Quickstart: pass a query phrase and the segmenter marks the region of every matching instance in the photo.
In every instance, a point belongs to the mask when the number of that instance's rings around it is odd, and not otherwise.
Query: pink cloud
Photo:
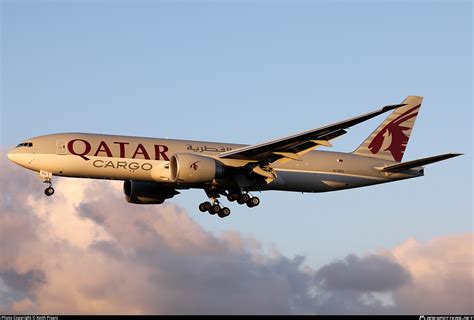
[[[474,311],[474,233],[448,236],[434,239],[426,243],[421,243],[412,238],[390,252],[411,274],[413,281],[394,292],[394,300],[400,308],[416,314],[431,313],[444,314],[448,313],[455,314],[468,314]]]

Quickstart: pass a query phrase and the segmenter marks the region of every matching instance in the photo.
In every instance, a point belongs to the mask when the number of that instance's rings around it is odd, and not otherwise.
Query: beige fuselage
[[[16,163],[31,170],[49,172],[57,176],[103,179],[146,181],[153,181],[176,188],[205,188],[207,184],[179,184],[170,182],[169,160],[173,154],[190,153],[214,158],[230,168],[239,168],[246,163],[241,160],[219,159],[220,153],[243,147],[244,145],[186,140],[163,139],[80,133],[63,133],[41,136],[26,140],[32,145],[18,147],[9,152],[9,158]],[[347,153],[320,151],[311,151],[301,157],[301,161],[278,161],[272,165],[278,176],[270,184],[260,181],[249,181],[243,176],[247,191],[264,190],[280,190],[304,192],[324,192],[365,186],[420,176],[423,172],[415,171],[400,173],[386,173],[376,169],[396,163],[390,161]],[[227,177],[213,180],[212,184],[227,189],[237,189],[239,177]]]

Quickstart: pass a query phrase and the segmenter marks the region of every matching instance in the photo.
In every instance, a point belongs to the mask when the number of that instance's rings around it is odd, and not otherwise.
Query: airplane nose
[[[18,165],[22,166],[26,168],[30,168],[32,160],[31,154],[24,153],[14,149],[10,150],[7,154],[8,159],[14,163]]]
[[[11,149],[7,154],[8,159],[14,163],[21,166],[26,166],[28,162],[29,159],[28,154],[26,154],[22,153],[15,149]]]
[[[7,154],[8,159],[14,163],[23,167],[30,169],[32,168],[32,164],[34,160],[34,154],[32,153],[26,152],[29,150],[25,150],[21,148],[15,148],[8,151]]]
[[[14,149],[12,150],[10,150],[7,154],[8,159],[11,161],[16,163],[15,159],[16,157],[15,155],[16,153]]]

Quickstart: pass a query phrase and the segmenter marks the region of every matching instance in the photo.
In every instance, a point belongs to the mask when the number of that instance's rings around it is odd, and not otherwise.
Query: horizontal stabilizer
[[[411,161],[406,162],[386,167],[379,169],[383,172],[399,172],[422,166],[441,161],[462,155],[463,154],[457,153],[449,153],[447,154],[439,155]]]

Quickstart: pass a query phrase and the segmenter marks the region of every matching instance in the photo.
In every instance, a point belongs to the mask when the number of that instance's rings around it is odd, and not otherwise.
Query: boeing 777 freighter
[[[125,197],[128,202],[139,204],[160,204],[178,194],[178,190],[193,188],[203,189],[210,200],[199,204],[199,210],[224,218],[230,214],[230,209],[221,205],[219,198],[224,195],[229,200],[255,208],[260,202],[259,197],[251,196],[249,192],[273,190],[304,192],[326,192],[361,187],[423,176],[425,165],[461,155],[455,152],[406,162],[401,162],[423,98],[409,95],[401,104],[386,106],[378,110],[340,122],[279,139],[253,145],[243,145],[185,140],[162,139],[82,133],[64,133],[41,136],[26,140],[8,152],[8,158],[19,165],[36,172],[43,181],[49,185],[44,191],[47,196],[53,195],[52,176],[123,180]],[[367,139],[353,153],[345,153],[313,150],[320,146],[331,147],[330,141],[346,133],[346,129],[393,109],[393,111]]]

